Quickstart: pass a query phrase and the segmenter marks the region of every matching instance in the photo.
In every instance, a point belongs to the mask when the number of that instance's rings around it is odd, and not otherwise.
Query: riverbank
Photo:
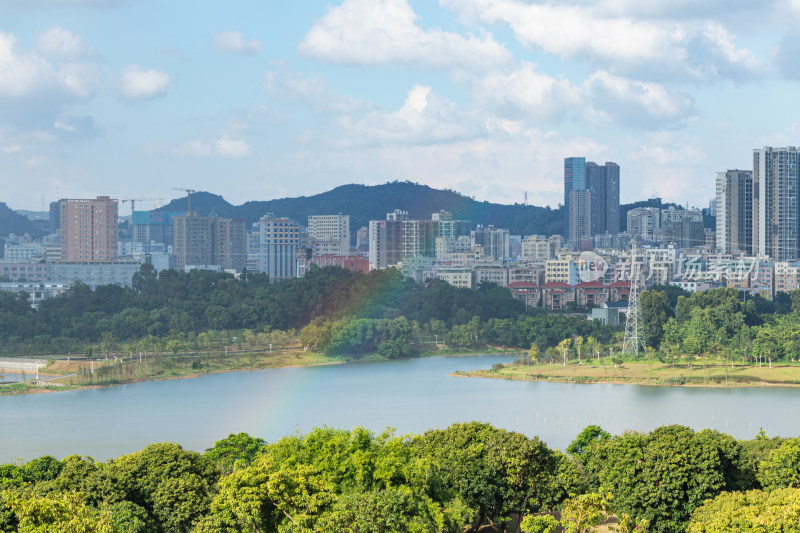
[[[357,358],[347,357],[330,357],[321,353],[305,351],[299,345],[268,351],[246,351],[232,352],[227,355],[217,353],[171,354],[150,355],[146,357],[132,357],[89,360],[81,359],[56,359],[48,361],[47,367],[42,369],[38,383],[33,381],[34,374],[28,374],[30,381],[0,385],[0,396],[52,392],[128,384],[145,381],[194,378],[205,374],[283,368],[388,361],[386,357],[373,354]],[[489,354],[516,353],[493,347],[477,352],[473,350],[452,350],[443,345],[437,345],[422,352],[419,357]]]
[[[669,365],[658,362],[626,362],[616,366],[610,361],[599,364],[549,364],[527,365],[518,364],[498,365],[490,369],[464,372],[454,372],[454,376],[513,380],[582,383],[606,383],[669,386],[710,387],[768,386],[800,386],[800,366],[788,365],[749,365],[732,367],[715,364],[696,364],[691,367]]]

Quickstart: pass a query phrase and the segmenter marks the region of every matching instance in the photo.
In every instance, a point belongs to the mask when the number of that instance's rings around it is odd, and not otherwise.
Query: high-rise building
[[[655,240],[661,233],[661,209],[654,207],[643,207],[629,210],[627,214],[627,233],[634,237],[646,240]]]
[[[487,226],[479,225],[471,233],[472,246],[482,246],[484,256],[496,260],[508,259],[510,256],[510,234],[508,229],[500,229],[496,228],[492,225]]]
[[[800,257],[798,225],[800,221],[800,211],[798,203],[798,196],[800,185],[800,157],[797,147],[790,146],[779,148],[766,147],[753,150],[753,245],[755,253],[768,256],[774,261],[793,261]]]
[[[569,157],[564,160],[564,204],[565,209],[564,230],[565,235],[569,236],[570,202],[570,192],[574,190],[586,190],[586,162],[584,157]]]
[[[566,212],[566,235],[586,232],[576,239],[602,234],[616,235],[620,230],[619,192],[620,188],[620,167],[616,163],[606,162],[603,166],[593,162],[586,162],[584,158],[574,157],[565,159],[564,184],[564,189]],[[570,199],[572,191],[588,191],[590,196],[589,227],[587,232],[585,228],[570,228],[570,223],[575,220],[582,224],[587,203],[580,194],[581,204],[576,208]],[[574,246],[576,242],[575,238],[570,237],[570,241]]]
[[[591,215],[592,211],[591,192],[587,190],[572,190],[569,194],[569,201],[568,242],[575,248],[579,248],[582,238],[587,237],[591,237]]]
[[[77,261],[82,262],[113,261],[117,259],[118,247],[118,201],[107,196],[99,196],[94,199],[64,199],[60,201],[61,231],[61,260],[73,262]]]
[[[358,229],[356,233],[356,247],[359,251],[363,252],[367,252],[369,248],[369,230],[366,226]]]
[[[748,170],[729,170],[717,174],[715,207],[716,211],[716,250],[721,253],[731,253],[735,251],[742,251],[749,256],[753,254],[753,172]]]
[[[146,211],[134,211],[132,214],[132,236],[131,240],[138,243],[149,244],[152,242],[161,243],[171,246],[173,242],[173,225],[172,218],[176,216],[184,216],[186,212]]]
[[[387,268],[402,261],[403,245],[403,220],[407,218],[407,212],[397,211],[387,214],[387,220],[369,220],[369,249],[368,254],[370,270]]]
[[[350,242],[349,215],[337,214],[339,215],[312,215],[308,217],[308,233],[311,240],[313,255],[348,255],[350,248]]]
[[[674,244],[681,248],[693,248],[703,246],[705,242],[704,228],[702,211],[695,209],[677,209],[671,207],[668,209],[662,209],[661,214],[661,225],[663,236],[664,244]]]
[[[269,213],[265,215],[259,222],[261,259],[260,263],[261,271],[267,274],[271,283],[297,277],[297,252],[300,245],[300,226],[295,221]]]
[[[231,219],[221,218],[213,213],[208,216],[200,216],[197,212],[191,211],[184,215],[172,216],[173,236],[173,252],[175,256],[176,268],[180,270],[193,266],[203,267],[213,265],[226,269],[241,271],[245,267],[247,254],[245,221],[241,219]]]
[[[172,217],[173,227],[173,253],[176,259],[176,266],[177,270],[183,270],[188,266],[204,266],[213,264],[211,218],[202,216],[197,212],[191,211],[183,215]]]
[[[223,269],[241,271],[246,267],[247,248],[246,223],[244,219],[229,219],[214,216],[212,221],[213,241],[212,239],[214,264],[220,265]]]
[[[60,213],[61,207],[61,203],[58,201],[54,201],[49,204],[49,213],[50,229],[52,233],[56,233],[60,230],[61,218]]]

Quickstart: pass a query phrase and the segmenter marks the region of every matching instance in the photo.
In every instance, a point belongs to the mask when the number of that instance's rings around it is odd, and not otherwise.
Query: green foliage
[[[566,447],[566,452],[574,456],[579,456],[583,455],[589,451],[590,446],[600,441],[604,441],[611,438],[611,434],[603,430],[600,426],[594,425],[589,425],[581,431],[571,443]]]
[[[19,470],[24,481],[29,482],[49,481],[55,479],[59,474],[65,464],[51,456],[44,456],[32,460],[22,466]]]
[[[800,489],[788,488],[765,492],[757,490],[745,492],[733,492],[723,493],[696,509],[686,529],[687,533],[737,533],[752,532],[775,533],[800,533],[800,522],[797,517],[800,513]]]
[[[766,459],[760,465],[758,475],[758,479],[764,489],[768,490],[778,488],[791,487],[795,488],[800,487],[800,437],[786,440],[770,453]]]
[[[645,345],[655,348],[660,346],[663,333],[663,327],[668,319],[674,316],[674,314],[667,295],[665,292],[649,290],[642,293],[639,302],[639,306],[640,318],[642,326],[642,333]]]
[[[159,523],[163,531],[176,532],[188,531],[192,523],[207,512],[220,473],[211,460],[195,452],[185,451],[178,445],[170,443],[151,444],[140,451],[125,455],[109,462],[86,480],[86,486],[91,492],[86,495],[90,501],[113,504],[124,501],[132,502],[146,510],[149,518]]]
[[[245,433],[239,433],[237,434],[231,434],[226,438],[215,442],[214,446],[206,450],[204,456],[217,464],[223,474],[226,475],[233,471],[234,467],[238,466],[246,466],[252,464],[255,459],[266,447],[266,443],[263,439],[253,437]]]
[[[2,498],[13,512],[17,522],[17,532],[22,533],[114,533],[109,513],[105,512],[99,512],[88,507],[83,501],[82,494],[70,492],[43,497],[26,495],[6,491],[2,493]]]
[[[589,531],[602,523],[608,519],[610,514],[609,507],[611,501],[613,497],[611,493],[602,494],[593,492],[576,496],[567,500],[564,504],[561,515],[561,524],[565,533],[583,533]]]
[[[559,521],[550,515],[529,515],[524,518],[520,524],[522,533],[553,533],[559,525]]]
[[[683,426],[663,426],[646,435],[631,433],[610,439],[595,447],[587,468],[595,474],[601,491],[613,492],[616,509],[638,519],[647,519],[653,532],[681,531],[693,511],[707,499],[712,498],[724,490],[736,490],[744,488],[741,473],[741,446],[729,436],[710,430],[696,432]]]
[[[563,531],[593,531],[614,512],[619,533],[665,532],[796,531],[800,499],[796,485],[800,452],[800,439],[772,439],[762,432],[752,441],[737,442],[729,436],[708,430],[697,432],[682,426],[664,426],[648,434],[630,433],[613,438],[597,426],[586,427],[569,447],[569,456],[545,446],[540,440],[472,421],[416,436],[398,437],[389,430],[377,435],[361,427],[350,431],[323,427],[270,444],[243,433],[229,435],[201,455],[166,442],[102,463],[72,454],[61,461],[46,456],[21,465],[0,465],[0,531],[54,532],[215,533],[313,531],[375,531],[469,533],[488,530],[553,531],[555,511],[559,510]],[[759,481],[772,492],[732,492],[752,489]]]
[[[530,439],[518,433],[497,429],[488,424],[471,422],[462,424],[455,424],[444,430],[428,431],[413,442],[419,454],[429,458],[439,466],[442,485],[444,490],[458,495],[477,512],[474,524],[481,525],[486,517],[493,522],[504,522],[514,514],[520,515],[541,510],[550,499],[550,488],[555,484],[553,480],[558,467],[557,456],[536,438]]]

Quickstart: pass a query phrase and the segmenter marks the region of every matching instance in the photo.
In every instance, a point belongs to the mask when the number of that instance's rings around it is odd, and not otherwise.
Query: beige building
[[[312,240],[312,248],[314,256],[323,255],[348,255],[350,250],[350,224],[349,215],[336,214],[338,215],[314,215],[308,216],[308,233]]]
[[[200,266],[217,265],[224,269],[242,270],[246,263],[246,232],[244,220],[220,218],[213,214],[207,217],[201,216],[196,212],[189,212],[185,216],[173,216],[173,252],[175,256],[177,269],[183,270],[188,266]]]
[[[526,261],[544,261],[554,258],[557,251],[556,246],[561,244],[544,236],[533,235],[525,238],[522,242],[521,260]]]
[[[61,227],[61,252],[60,257],[62,261],[79,262],[116,261],[118,252],[118,200],[105,196],[99,196],[94,199],[64,199],[60,201]]]
[[[545,262],[545,283],[566,283],[570,285],[575,285],[580,282],[579,271],[579,263],[574,260],[571,258],[565,258],[549,260]]]
[[[775,292],[790,292],[796,289],[800,289],[800,265],[796,262],[776,262],[774,266],[775,270]]]

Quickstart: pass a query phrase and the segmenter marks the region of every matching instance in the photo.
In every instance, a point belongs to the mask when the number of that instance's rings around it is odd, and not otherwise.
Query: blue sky
[[[563,158],[573,156],[620,164],[623,203],[653,196],[704,207],[713,194],[715,173],[730,168],[751,168],[753,147],[800,145],[799,53],[800,0],[749,2],[742,0],[601,0],[541,1],[519,0],[339,0],[332,2],[93,0],[0,0],[0,200],[17,209],[40,209],[43,201],[109,194],[118,198],[142,198],[141,209],[181,195],[174,187],[219,193],[233,203],[315,194],[345,183],[376,184],[398,179],[453,189],[478,199],[506,203],[521,202],[526,191],[530,203],[555,206],[562,197]]]

